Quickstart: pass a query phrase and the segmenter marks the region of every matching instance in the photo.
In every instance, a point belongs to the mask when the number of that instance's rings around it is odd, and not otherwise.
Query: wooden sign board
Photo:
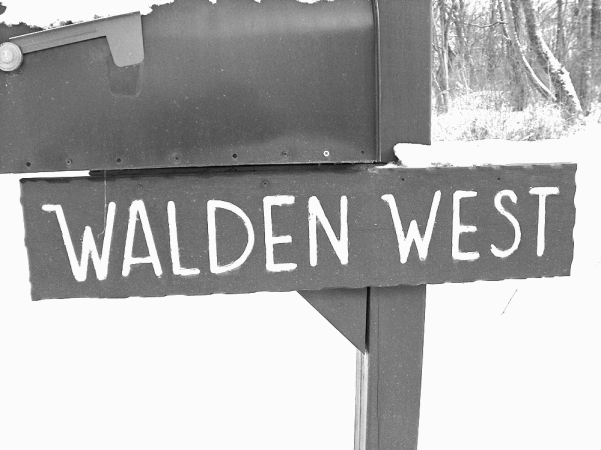
[[[33,298],[159,296],[178,294],[242,293],[260,291],[285,291],[342,287],[390,286],[569,275],[573,251],[575,165],[551,165],[457,168],[410,169],[368,165],[283,169],[211,170],[179,175],[68,178],[58,179],[22,179],[22,195]]]

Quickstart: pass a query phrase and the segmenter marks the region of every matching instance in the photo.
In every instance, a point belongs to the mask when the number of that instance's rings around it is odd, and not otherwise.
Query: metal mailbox
[[[378,160],[377,139],[377,110],[376,11],[370,0],[339,0],[308,5],[294,0],[222,0],[216,1],[180,0],[157,7],[147,16],[133,16],[131,28],[122,25],[108,37],[77,42],[77,36],[95,24],[78,24],[58,29],[68,45],[54,46],[56,30],[46,30],[24,38],[29,29],[0,25],[0,42],[35,44],[42,49],[25,54],[22,65],[14,71],[0,73],[0,172],[29,172],[75,170],[94,170],[337,162],[368,162]],[[143,44],[142,62],[115,64],[117,51],[128,53],[137,39],[135,26]],[[100,19],[99,27],[119,18]],[[70,44],[69,33],[75,36]]]

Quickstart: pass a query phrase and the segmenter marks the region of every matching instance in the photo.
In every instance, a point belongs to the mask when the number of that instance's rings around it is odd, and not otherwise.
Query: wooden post
[[[355,414],[355,450],[408,450],[417,448],[426,302],[426,285],[380,288],[371,286],[367,291],[367,309],[366,352],[357,352],[357,396]],[[431,2],[426,0],[376,0],[378,64],[378,154],[381,162],[396,161],[393,146],[402,142],[429,145],[431,130],[431,85]]]
[[[425,313],[426,285],[368,289],[367,349],[365,353],[358,352],[356,426],[355,424],[355,450],[408,450],[417,448],[423,353]]]
[[[368,287],[367,309],[366,352],[358,352],[355,433],[355,450],[406,450],[417,449],[424,333],[426,286],[403,286],[383,288]],[[398,143],[413,143],[429,145],[431,141],[431,88],[430,84],[431,70],[431,2],[424,0],[376,0],[376,12],[378,19],[378,83],[379,88],[378,109],[378,149],[381,162],[395,161],[393,146]]]

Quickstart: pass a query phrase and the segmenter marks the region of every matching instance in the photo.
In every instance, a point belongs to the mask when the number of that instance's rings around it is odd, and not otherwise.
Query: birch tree
[[[553,54],[544,40],[533,7],[532,0],[520,0],[524,13],[527,33],[531,47],[540,65],[548,75],[555,90],[555,95],[558,102],[564,106],[569,114],[574,117],[582,115],[583,112],[582,107],[573,85],[569,72],[560,63]]]
[[[504,11],[505,22],[504,29],[507,33],[514,49],[516,51],[518,59],[522,68],[530,83],[545,99],[553,101],[555,97],[551,91],[538,77],[529,63],[522,45],[517,34],[515,24],[517,21],[514,15],[514,11],[511,6],[509,0],[502,0]]]

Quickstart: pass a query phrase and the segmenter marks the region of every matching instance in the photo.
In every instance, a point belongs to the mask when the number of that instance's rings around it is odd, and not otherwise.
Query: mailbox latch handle
[[[132,13],[84,22],[14,37],[10,39],[11,49],[16,45],[22,54],[25,54],[50,48],[102,37],[106,37],[115,64],[118,68],[141,63],[144,58],[144,51],[141,18],[140,12]],[[5,46],[7,52],[10,46]],[[9,59],[10,54],[4,58]],[[11,69],[15,70],[18,66]]]

